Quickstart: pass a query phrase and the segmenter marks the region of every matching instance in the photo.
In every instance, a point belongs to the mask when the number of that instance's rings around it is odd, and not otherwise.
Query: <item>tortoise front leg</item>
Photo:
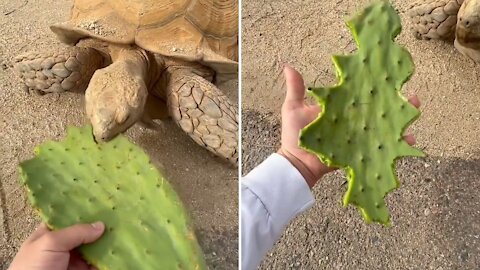
[[[84,91],[86,88],[90,79],[95,71],[103,66],[104,60],[103,56],[97,51],[91,48],[67,47],[53,52],[30,52],[20,55],[15,58],[15,70],[23,80],[26,86],[26,91],[33,91],[39,94],[52,93],[57,93],[67,91]]]
[[[416,38],[421,39],[451,39],[453,40],[455,32],[455,28],[457,21],[457,14],[464,0],[421,0],[410,6],[408,13],[413,23],[412,27]]]
[[[213,83],[187,69],[178,69],[171,71],[166,88],[168,108],[171,116],[184,131],[196,142],[210,151],[234,164],[238,163],[238,141],[237,137],[238,133],[237,106],[232,103]]]

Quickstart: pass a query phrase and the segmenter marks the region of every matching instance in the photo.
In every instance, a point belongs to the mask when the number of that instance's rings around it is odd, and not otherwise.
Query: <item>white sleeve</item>
[[[266,254],[273,246],[279,238],[290,221],[299,214],[306,210],[314,204],[314,198],[305,180],[298,170],[285,158],[278,154],[272,154],[271,156],[241,179],[241,266],[242,270],[251,270],[256,269]]]

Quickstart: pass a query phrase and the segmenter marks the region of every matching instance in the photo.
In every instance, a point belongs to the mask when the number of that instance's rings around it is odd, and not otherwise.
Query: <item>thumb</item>
[[[94,242],[103,234],[105,227],[104,223],[100,222],[96,222],[91,224],[80,224],[74,225],[58,231],[51,232],[50,239],[53,243],[53,248],[57,251],[69,251],[80,245]]]
[[[296,107],[303,106],[304,102],[305,90],[304,82],[302,76],[296,70],[289,66],[285,66],[284,70],[284,74],[286,82],[286,86],[287,90],[286,97],[284,103],[284,105],[291,107]]]

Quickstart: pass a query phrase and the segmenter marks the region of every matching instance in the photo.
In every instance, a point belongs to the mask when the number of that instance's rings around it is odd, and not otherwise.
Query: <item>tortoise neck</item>
[[[164,71],[166,67],[165,61],[162,55],[155,55],[147,51],[143,51],[148,63],[148,68],[147,77],[146,81],[148,89],[152,89],[157,83],[159,79]]]
[[[151,75],[152,74],[151,69],[155,67],[155,63],[151,59],[148,52],[142,49],[135,47],[117,47],[111,49],[111,56],[113,64],[121,62],[128,63],[128,66],[132,68],[129,69],[136,75],[144,79],[147,86],[149,85],[152,80]]]

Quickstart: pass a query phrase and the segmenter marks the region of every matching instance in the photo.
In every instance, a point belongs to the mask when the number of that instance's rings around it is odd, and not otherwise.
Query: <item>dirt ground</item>
[[[0,0],[0,95],[0,269],[6,269],[21,243],[33,231],[40,221],[25,200],[24,191],[20,188],[17,172],[17,166],[21,161],[32,157],[34,147],[48,139],[61,139],[65,134],[67,125],[81,125],[86,123],[82,100],[83,95],[68,93],[57,95],[53,94],[40,97],[23,92],[19,81],[13,72],[11,65],[13,57],[24,52],[51,49],[61,46],[47,26],[67,19],[72,0],[53,1]],[[127,134],[131,140],[145,149],[156,164],[161,164],[191,214],[199,238],[211,269],[235,269],[238,262],[238,217],[238,192],[237,169],[220,160],[198,146],[170,120],[165,122],[165,128],[160,131],[153,131],[134,126]],[[234,100],[238,100],[237,81],[231,81],[219,87],[227,90],[229,96]]]
[[[428,158],[405,158],[398,163],[398,173],[402,186],[388,196],[387,202],[392,214],[391,228],[364,224],[358,211],[353,207],[341,208],[341,200],[346,188],[343,184],[345,177],[342,172],[336,172],[323,179],[313,190],[317,203],[302,216],[294,220],[262,265],[262,269],[480,269],[480,200],[478,193],[480,186],[480,97],[479,80],[480,66],[465,58],[449,43],[438,41],[420,41],[413,37],[405,11],[413,1],[393,1],[401,16],[405,28],[397,40],[412,53],[416,66],[416,73],[403,89],[405,95],[417,94],[422,102],[422,117],[409,129],[417,138],[418,146],[428,154]],[[283,63],[289,63],[303,74],[307,85],[330,85],[336,83],[334,68],[329,55],[351,53],[356,49],[344,21],[368,1],[338,0],[317,1],[313,0],[298,1],[243,0],[242,69],[242,101],[243,173],[247,172],[278,147],[280,126],[280,108],[285,92],[279,72]]]

